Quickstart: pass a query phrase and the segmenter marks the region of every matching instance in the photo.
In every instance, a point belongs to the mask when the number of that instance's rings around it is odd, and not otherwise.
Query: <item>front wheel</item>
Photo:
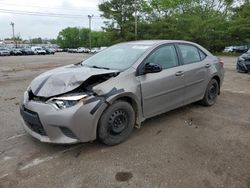
[[[98,127],[98,136],[99,140],[105,144],[110,146],[119,144],[123,142],[128,139],[129,136],[132,132],[134,127],[135,121],[135,113],[131,105],[128,103],[124,101],[117,101],[111,105],[103,114],[100,119]]]
[[[217,97],[219,93],[219,85],[217,81],[218,80],[212,79],[209,83],[206,90],[204,97],[201,101],[201,105],[202,104],[205,106],[210,106],[214,105],[214,104],[216,101]]]

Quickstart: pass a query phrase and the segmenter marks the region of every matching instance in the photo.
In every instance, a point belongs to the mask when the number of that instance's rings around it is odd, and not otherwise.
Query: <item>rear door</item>
[[[184,85],[185,84],[183,74],[183,67],[179,66],[179,62],[175,47],[173,44],[169,44],[160,47],[153,52],[144,60],[144,63],[148,63],[159,64],[162,66],[163,70],[157,73],[150,73],[143,75],[138,76],[141,86],[142,99],[143,107],[143,113],[146,118],[159,114],[183,105],[183,101]]]
[[[209,75],[208,77],[209,72],[208,70],[211,66],[211,65],[207,60],[207,55],[201,50],[197,47],[193,45],[184,43],[186,44],[178,44],[178,49],[180,54],[181,54],[183,67],[185,78],[185,86],[184,103],[186,104],[199,100],[203,97],[205,90],[207,86]]]

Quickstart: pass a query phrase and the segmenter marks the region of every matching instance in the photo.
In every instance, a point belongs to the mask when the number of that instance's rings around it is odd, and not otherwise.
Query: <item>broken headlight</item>
[[[75,96],[70,96],[56,97],[52,98],[45,103],[51,104],[57,109],[63,109],[71,107],[82,101],[83,101],[89,97],[88,95],[79,95]]]

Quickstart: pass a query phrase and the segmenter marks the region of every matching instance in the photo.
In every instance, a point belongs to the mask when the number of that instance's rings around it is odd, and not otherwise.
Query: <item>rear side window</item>
[[[178,60],[175,48],[173,45],[167,45],[163,46],[154,51],[147,59],[147,63],[149,63],[160,64],[164,70],[165,69],[170,68],[178,66]]]
[[[183,58],[184,64],[189,64],[199,62],[204,59],[205,59],[206,55],[200,50],[194,46],[190,45],[180,44],[178,45]]]
[[[205,59],[207,55],[203,52],[200,50],[199,49],[199,53],[200,55],[201,61]]]

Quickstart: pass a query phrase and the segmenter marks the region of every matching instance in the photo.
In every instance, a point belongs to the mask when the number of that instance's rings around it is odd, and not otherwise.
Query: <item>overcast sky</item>
[[[35,0],[0,0],[0,39],[6,38],[12,36],[12,32],[10,22],[15,22],[15,33],[20,35],[24,39],[39,37],[46,38],[55,38],[60,30],[69,26],[72,27],[88,27],[88,19],[87,15],[94,14],[92,21],[92,30],[101,30],[101,26],[103,26],[103,20],[100,16],[100,12],[98,10],[98,4],[102,0]],[[25,15],[9,13],[2,13],[5,12],[13,12],[13,9],[15,13],[20,12],[25,14],[28,12],[37,13],[56,14],[60,14],[59,17],[36,16],[32,15]],[[78,15],[77,18],[64,18],[73,15]]]

